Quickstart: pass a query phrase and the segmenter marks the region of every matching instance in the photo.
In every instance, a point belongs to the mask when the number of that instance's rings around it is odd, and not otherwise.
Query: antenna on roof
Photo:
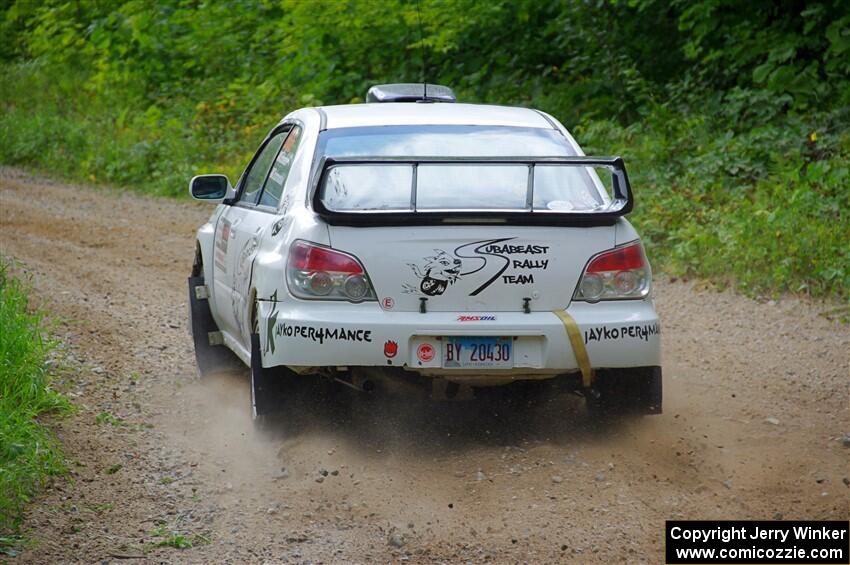
[[[421,1],[417,0],[417,15],[420,38],[420,44],[422,55],[422,71],[423,93],[423,100],[428,101],[426,72],[427,66],[426,51],[424,41],[424,35],[421,16]]]

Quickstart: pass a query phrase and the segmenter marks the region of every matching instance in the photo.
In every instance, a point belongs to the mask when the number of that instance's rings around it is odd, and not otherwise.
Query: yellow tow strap
[[[581,336],[581,333],[576,322],[564,309],[552,312],[561,320],[563,324],[572,347],[573,352],[582,374],[582,383],[585,388],[590,388],[593,383],[593,372],[588,354]]]

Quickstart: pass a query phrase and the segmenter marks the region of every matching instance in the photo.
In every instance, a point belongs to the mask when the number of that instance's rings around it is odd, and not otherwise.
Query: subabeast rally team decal
[[[424,258],[422,267],[416,264],[408,264],[412,269],[414,273],[420,280],[419,290],[426,295],[433,296],[443,294],[449,285],[457,281],[461,275],[460,271],[462,263],[460,259],[450,256],[445,250],[435,249],[436,255]]]
[[[481,283],[468,294],[475,297],[495,283],[514,285],[526,285],[535,283],[534,273],[547,270],[549,265],[548,253],[551,246],[514,243],[515,238],[501,238],[473,242],[459,246],[451,253],[441,249],[434,249],[435,254],[425,257],[419,263],[407,263],[413,273],[419,280],[419,286],[404,284],[403,292],[436,296],[441,295],[453,284],[459,280],[478,274],[482,279]]]

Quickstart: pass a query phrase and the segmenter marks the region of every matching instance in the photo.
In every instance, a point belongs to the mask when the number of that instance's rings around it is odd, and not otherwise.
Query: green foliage
[[[154,538],[150,545],[153,547],[169,547],[177,549],[186,549],[191,548],[196,545],[205,545],[210,543],[210,539],[200,534],[191,534],[167,527],[163,523],[149,533]]]
[[[47,428],[40,424],[37,419],[42,414],[67,410],[70,406],[65,399],[50,388],[47,356],[55,345],[44,335],[41,314],[29,312],[26,286],[9,274],[10,263],[0,256],[0,534],[16,532],[23,506],[46,478],[64,472],[64,461],[59,447]],[[0,536],[0,548],[5,545],[18,545],[17,536]]]
[[[743,0],[510,0],[332,1],[268,0],[197,1],[192,0],[42,1],[16,0],[0,16],[0,63],[6,80],[0,82],[0,162],[36,167],[70,178],[127,186],[162,195],[185,194],[186,179],[199,172],[222,171],[235,179],[266,131],[289,110],[308,105],[360,102],[370,84],[422,80],[452,85],[464,101],[529,105],[557,115],[594,153],[622,153],[628,160],[638,198],[634,221],[648,241],[655,264],[671,271],[731,279],[752,292],[796,291],[848,298],[847,136],[850,104],[850,5],[843,1],[754,3]]]
[[[831,1],[805,3],[788,0],[768,3],[754,2],[729,2],[725,0],[705,0],[698,2],[676,1],[682,12],[679,19],[681,29],[689,34],[685,47],[687,57],[703,66],[713,83],[730,87],[748,82],[761,87],[776,95],[790,95],[797,110],[813,106],[836,95],[846,104],[850,99],[845,81],[850,73],[850,12],[845,2]]]
[[[227,125],[219,124],[218,109],[184,100],[181,106],[159,106],[147,103],[142,95],[133,95],[116,87],[106,87],[96,95],[81,95],[87,82],[68,70],[56,68],[49,71],[34,65],[8,67],[0,92],[4,107],[0,122],[0,161],[8,164],[27,165],[35,164],[51,173],[88,181],[134,186],[148,192],[165,195],[183,194],[188,179],[198,170],[221,169],[234,176],[250,155],[255,140],[246,142],[247,135],[241,128],[226,134]],[[255,138],[260,135],[255,127],[249,129]],[[189,115],[188,122],[176,116]],[[275,121],[268,118],[264,127]],[[195,120],[195,112],[202,116]]]
[[[629,174],[637,192],[635,211],[631,219],[640,230],[655,264],[676,275],[695,273],[723,282],[732,282],[751,292],[785,290],[850,299],[850,131],[841,124],[847,123],[847,109],[820,116],[817,120],[787,117],[783,124],[752,126],[738,133],[724,127],[728,122],[700,116],[685,117],[660,107],[650,110],[645,120],[626,129],[612,122],[598,121],[575,132],[588,151],[620,153],[631,165]],[[718,109],[719,113],[734,111],[729,101],[726,110]]]
[[[98,414],[95,419],[95,422],[100,425],[110,425],[116,427],[126,426],[128,424],[121,418],[115,416],[109,412],[104,411]]]

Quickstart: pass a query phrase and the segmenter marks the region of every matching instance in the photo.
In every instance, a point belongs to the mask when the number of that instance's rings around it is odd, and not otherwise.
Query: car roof
[[[326,114],[326,129],[372,126],[395,125],[468,125],[525,127],[553,129],[554,125],[541,113],[527,108],[490,105],[447,103],[426,103],[406,102],[404,103],[379,103],[326,106],[319,108]]]

